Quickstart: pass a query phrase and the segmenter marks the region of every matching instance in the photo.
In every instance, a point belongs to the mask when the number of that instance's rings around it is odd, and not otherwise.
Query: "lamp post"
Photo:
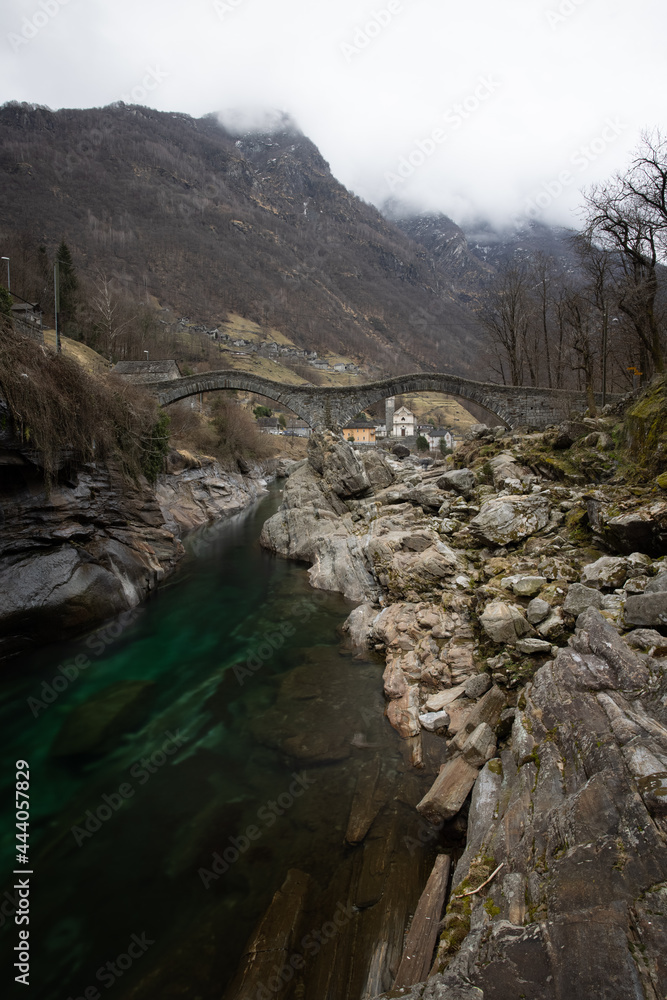
[[[606,406],[607,384],[607,352],[608,330],[609,322],[613,325],[619,323],[619,318],[613,317],[610,322],[608,316],[608,310],[605,303],[603,314],[603,330],[602,353],[602,406]]]
[[[11,291],[10,282],[10,258],[6,256],[2,256],[0,259],[7,261],[7,287],[8,291]]]

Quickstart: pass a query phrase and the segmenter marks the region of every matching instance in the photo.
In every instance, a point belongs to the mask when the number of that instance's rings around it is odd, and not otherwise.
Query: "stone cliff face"
[[[226,474],[215,461],[172,453],[169,474],[161,475],[154,489],[146,480],[128,482],[113,465],[88,465],[60,475],[57,482],[47,491],[36,455],[22,450],[7,431],[2,432],[0,461],[0,657],[85,631],[140,603],[172,571],[184,553],[179,536],[192,529],[242,509],[264,491],[262,478]]]
[[[440,773],[416,807],[435,842],[452,821],[467,819],[467,847],[456,861],[446,909],[430,883],[417,909],[402,961],[398,962],[405,927],[382,927],[385,957],[374,973],[387,995],[428,1000],[618,998],[662,999],[667,978],[667,553],[667,500],[658,486],[634,488],[599,481],[614,474],[607,424],[588,421],[536,438],[475,427],[463,453],[476,468],[447,471],[442,462],[429,469],[353,449],[329,433],[313,437],[309,460],[289,476],[283,509],[265,524],[262,543],[278,553],[310,562],[312,585],[337,590],[361,602],[345,624],[352,643],[385,653],[385,715],[400,734],[415,768],[439,755]],[[423,920],[438,922],[438,937],[417,933]],[[419,984],[408,969],[431,969]],[[586,468],[598,481],[585,481]]]

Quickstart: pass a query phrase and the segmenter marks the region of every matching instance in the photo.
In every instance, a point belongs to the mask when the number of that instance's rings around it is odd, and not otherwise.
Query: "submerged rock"
[[[154,681],[120,681],[104,689],[71,711],[52,746],[51,754],[58,757],[103,754],[114,748],[123,734],[138,728],[148,715],[155,692]]]

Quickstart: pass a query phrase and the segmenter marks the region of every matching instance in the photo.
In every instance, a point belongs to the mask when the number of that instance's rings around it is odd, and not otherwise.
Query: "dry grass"
[[[64,355],[73,359],[89,372],[98,373],[109,371],[113,365],[98,353],[83,343],[66,337],[61,337],[61,348]],[[56,331],[47,328],[44,332],[44,340],[47,347],[54,352],[56,351]]]
[[[237,468],[239,459],[262,462],[276,454],[275,438],[260,433],[253,417],[232,398],[219,395],[207,409],[207,413],[201,413],[182,402],[171,405],[168,410],[171,420],[171,443],[175,448],[212,456],[218,459],[223,467],[232,470]]]
[[[16,433],[27,446],[40,452],[46,479],[52,481],[64,458],[72,462],[101,461],[112,457],[118,460],[124,472],[135,479],[142,471],[152,476],[158,456],[164,451],[164,419],[161,423],[156,403],[148,394],[110,374],[102,376],[86,370],[67,353],[53,354],[36,342],[15,332],[10,323],[4,323],[0,329],[0,392],[7,402]]]

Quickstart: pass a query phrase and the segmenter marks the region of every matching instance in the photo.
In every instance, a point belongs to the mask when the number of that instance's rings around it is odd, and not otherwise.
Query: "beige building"
[[[393,437],[411,437],[416,435],[416,420],[415,415],[404,406],[402,406],[394,412],[393,423]]]

